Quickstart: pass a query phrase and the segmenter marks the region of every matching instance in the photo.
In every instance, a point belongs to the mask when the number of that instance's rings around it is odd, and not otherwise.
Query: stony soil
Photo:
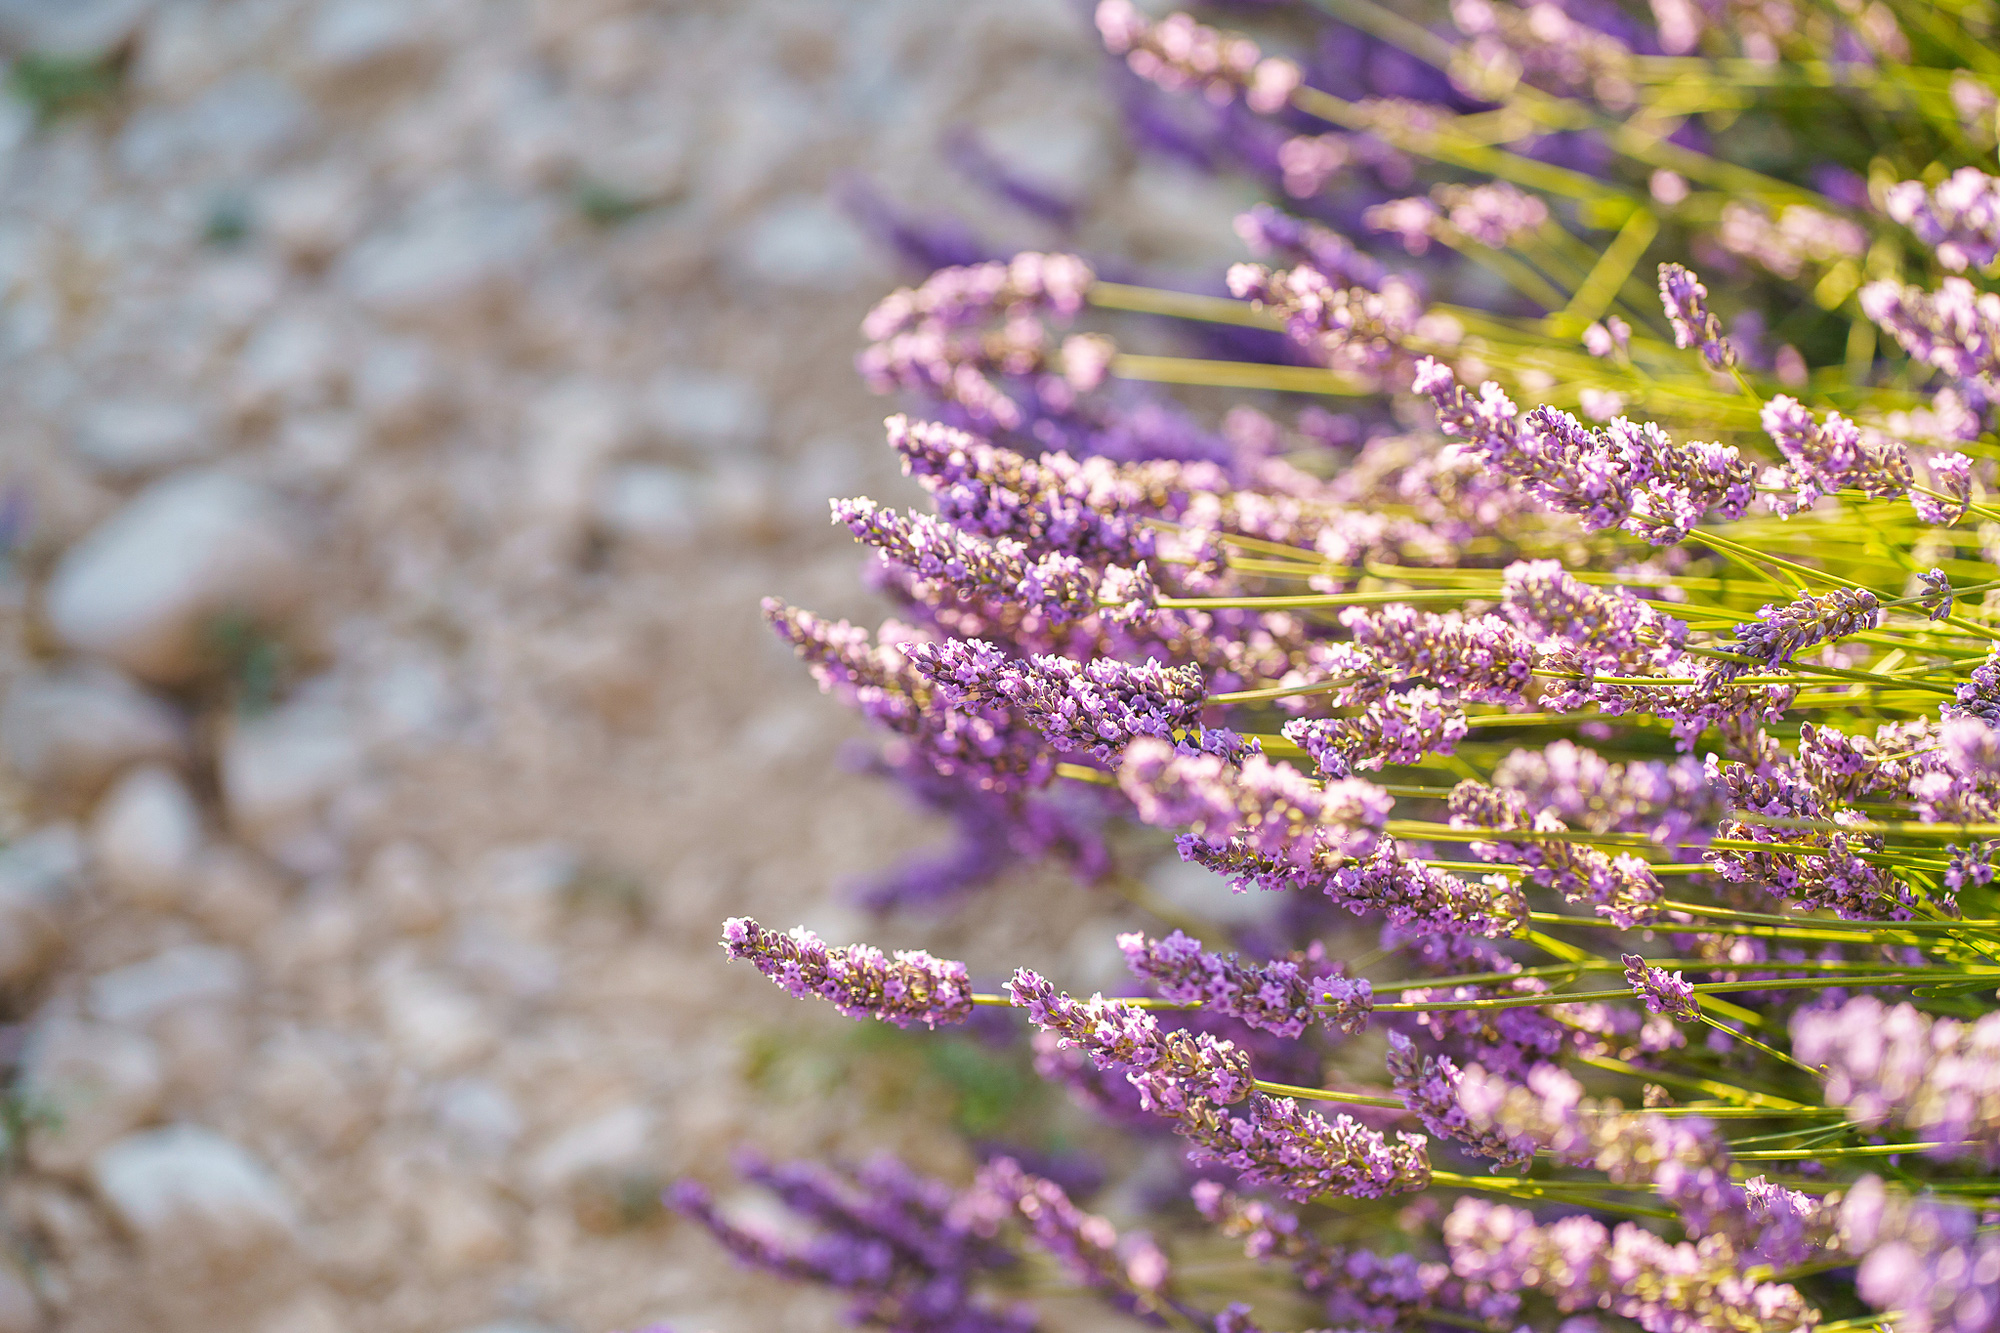
[[[1123,155],[1081,15],[1059,0],[730,0],[714,3],[524,0],[3,0],[0,45],[48,116],[16,97],[0,107],[0,825],[1,1049],[27,1129],[5,1183],[0,1333],[361,1333],[838,1327],[836,1302],[737,1274],[706,1239],[649,1206],[663,1180],[689,1171],[720,1182],[739,1143],[781,1154],[896,1147],[936,1170],[964,1171],[963,1151],[923,1103],[841,1093],[841,1020],[794,1005],[715,949],[719,918],[734,913],[1002,960],[1101,973],[1107,904],[1032,875],[1005,890],[1031,906],[1006,922],[866,923],[830,891],[939,833],[834,760],[854,729],[762,631],[755,605],[769,591],[830,613],[868,614],[852,545],[824,525],[826,495],[897,491],[872,400],[851,376],[858,318],[900,272],[828,199],[847,172],[919,211],[960,209],[997,245],[1056,245],[1064,238],[974,192],[940,163],[940,134],[969,123],[1020,169],[1087,204],[1080,244],[1185,268],[1227,256],[1233,192]],[[831,1077],[768,1076],[748,1051],[830,1049]],[[122,69],[116,87],[77,78],[98,57]]]

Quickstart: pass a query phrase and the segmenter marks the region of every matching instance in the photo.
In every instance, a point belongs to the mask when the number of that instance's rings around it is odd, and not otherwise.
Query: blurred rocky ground
[[[1230,189],[1126,156],[1083,14],[1059,0],[722,0],[648,5],[617,0],[0,0],[10,95],[0,106],[0,1050],[8,1081],[0,1333],[425,1333],[838,1327],[837,1303],[742,1278],[704,1237],[658,1212],[659,1184],[689,1170],[715,1180],[739,1143],[782,1155],[895,1146],[938,1170],[964,1167],[934,1108],[746,1073],[757,1043],[840,1041],[840,1020],[795,1006],[715,948],[720,918],[740,911],[845,937],[871,929],[829,890],[940,835],[883,788],[841,775],[835,752],[855,731],[761,628],[760,595],[866,616],[853,545],[825,523],[827,495],[898,491],[872,401],[850,372],[861,313],[905,272],[835,202],[859,178],[921,215],[956,210],[997,246],[1080,244],[1189,268],[1229,256]],[[1006,925],[905,926],[899,939],[1047,966],[1102,902],[1031,876],[1009,889],[1037,905]],[[973,125],[992,154],[1083,209],[1074,237],[979,192],[943,165],[942,137]]]

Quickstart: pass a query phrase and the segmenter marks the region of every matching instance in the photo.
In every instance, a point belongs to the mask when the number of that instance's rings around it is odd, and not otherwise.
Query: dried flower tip
[[[935,958],[923,951],[898,951],[891,958],[867,944],[831,948],[803,926],[782,935],[764,928],[748,917],[726,920],[722,945],[731,959],[748,959],[765,975],[797,998],[816,996],[830,1001],[840,1013],[853,1018],[875,1017],[904,1028],[917,1021],[929,1027],[965,1022],[973,1014],[972,991],[964,963]]]
[[[1644,1001],[1649,1012],[1665,1014],[1684,1020],[1699,1019],[1700,1010],[1694,989],[1679,972],[1669,975],[1664,969],[1647,965],[1639,955],[1623,954],[1620,959],[1625,965],[1625,977],[1636,997]]]
[[[1659,266],[1659,289],[1664,310],[1673,329],[1677,347],[1684,349],[1698,345],[1709,365],[1718,370],[1733,366],[1737,359],[1736,348],[1722,335],[1720,322],[1707,305],[1707,289],[1691,271],[1679,264],[1664,263]]]

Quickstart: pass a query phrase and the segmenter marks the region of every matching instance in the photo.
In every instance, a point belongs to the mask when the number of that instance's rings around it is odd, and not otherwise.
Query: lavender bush
[[[1293,211],[1262,206],[1239,222],[1250,256],[1210,295],[1105,280],[1079,256],[1038,254],[939,271],[869,316],[863,375],[909,400],[887,433],[934,512],[834,501],[898,615],[872,634],[771,600],[765,610],[820,682],[888,733],[882,766],[960,822],[964,849],[893,881],[904,906],[978,891],[1012,860],[1048,856],[1144,897],[1104,833],[1123,820],[1246,893],[1282,895],[1258,926],[1124,934],[1133,993],[1080,999],[1028,969],[981,991],[958,963],[729,921],[724,946],[792,992],[900,1025],[968,1023],[982,1007],[1017,1010],[1037,1032],[1038,1067],[1116,1124],[1185,1139],[1191,1206],[1125,1235],[1007,1156],[959,1190],[899,1168],[751,1167],[815,1234],[792,1242],[748,1232],[687,1183],[672,1197],[747,1263],[849,1292],[857,1322],[895,1330],[1032,1330],[1031,1291],[1076,1290],[1167,1329],[1800,1329],[2000,1329],[2000,900],[2000,667],[1993,485],[2000,369],[2000,214],[1991,5],[1654,0],[1649,18],[1585,0],[1455,0],[1445,24],[1351,0],[1259,17],[1318,46],[1298,62],[1200,22],[1105,0],[1096,13],[1135,136],[1152,149],[1263,176]],[[1108,311],[1182,320],[1197,356],[1124,352]],[[1210,425],[1160,384],[1259,392]]]

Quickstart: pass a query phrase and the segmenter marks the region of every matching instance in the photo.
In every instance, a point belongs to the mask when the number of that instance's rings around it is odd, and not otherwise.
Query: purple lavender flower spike
[[[1165,742],[1143,737],[1128,746],[1119,782],[1145,822],[1162,827],[1192,826],[1202,839],[1217,840],[1240,836],[1247,852],[1279,862],[1294,873],[1308,871],[1325,860],[1337,861],[1365,854],[1375,843],[1394,801],[1378,787],[1354,778],[1319,787],[1297,769],[1251,753],[1236,768],[1211,755],[1177,757]]]
[[[1786,483],[1796,488],[1795,506],[1808,509],[1824,495],[1849,486],[1875,497],[1899,496],[1909,492],[1913,479],[1906,449],[1899,443],[1862,429],[1836,412],[1829,412],[1822,424],[1796,399],[1780,394],[1766,402],[1760,413],[1762,425],[1788,463]],[[1782,516],[1791,512],[1773,498],[1771,502]]]
[[[1182,1115],[1203,1100],[1225,1105],[1241,1100],[1249,1093],[1252,1081],[1246,1057],[1230,1042],[1202,1033],[1164,1029],[1148,1010],[1095,996],[1089,1001],[1075,1000],[1029,969],[1018,969],[1006,987],[1013,1006],[1027,1009],[1031,1022],[1086,1051],[1099,1069],[1120,1069],[1139,1091],[1145,1109],[1167,1115]]]
[[[1296,1039],[1313,1020],[1313,989],[1299,963],[1282,959],[1259,965],[1244,963],[1235,953],[1226,956],[1203,950],[1200,942],[1176,930],[1164,940],[1151,939],[1138,932],[1119,934],[1117,942],[1133,975],[1152,984],[1161,998],[1231,1016],[1254,1028]]]
[[[1860,225],[1805,205],[1786,206],[1775,220],[1761,207],[1734,202],[1724,205],[1716,237],[1723,249],[1750,259],[1786,279],[1797,278],[1808,265],[1828,266],[1846,259],[1859,259],[1867,250],[1868,234]]]
[[[1379,290],[1387,273],[1379,261],[1356,248],[1346,237],[1326,227],[1285,214],[1269,204],[1259,204],[1235,218],[1234,229],[1251,254],[1259,259],[1276,257],[1312,267],[1337,286]]]
[[[1644,1001],[1649,1012],[1669,1015],[1685,1021],[1694,1021],[1700,1017],[1700,1007],[1691,983],[1686,982],[1683,972],[1668,974],[1664,969],[1648,965],[1639,955],[1623,954],[1620,959],[1625,965],[1625,977],[1636,997]]]
[[[1441,615],[1398,604],[1379,608],[1348,607],[1339,618],[1357,646],[1367,650],[1378,668],[1390,668],[1409,678],[1452,690],[1468,701],[1500,703],[1519,702],[1534,665],[1533,645],[1525,636],[1497,616],[1466,617],[1455,612]]]
[[[1839,588],[1817,596],[1803,593],[1785,606],[1767,605],[1760,609],[1758,621],[1736,625],[1736,651],[1765,665],[1778,666],[1792,662],[1798,653],[1819,643],[1833,641],[1878,625],[1881,605],[1873,593],[1865,589]]]
[[[752,919],[741,917],[726,920],[722,944],[730,959],[748,959],[765,975],[796,998],[815,996],[830,1001],[841,1014],[856,1019],[874,1017],[903,1028],[919,1021],[928,1027],[966,1022],[973,1014],[972,988],[963,963],[935,958],[923,951],[897,951],[892,958],[867,945],[829,947],[803,926],[782,935],[765,929]]]
[[[1503,574],[1503,612],[1517,627],[1550,643],[1557,641],[1571,645],[1605,669],[1626,672],[1650,665],[1664,668],[1679,659],[1688,626],[1623,588],[1600,588],[1582,583],[1554,560],[1514,561]]]
[[[1551,839],[1547,841],[1474,842],[1469,848],[1484,860],[1524,866],[1533,881],[1560,892],[1568,901],[1592,903],[1596,911],[1626,929],[1653,920],[1664,894],[1656,876],[1646,863],[1626,852],[1614,857],[1589,844]],[[1570,831],[1559,817],[1545,809],[1530,816],[1524,795],[1467,779],[1454,788],[1449,799],[1452,825],[1459,828],[1560,834]]]
[[[1910,495],[1911,504],[1922,521],[1932,526],[1949,527],[1956,525],[1963,517],[1970,505],[1972,481],[1972,459],[1963,453],[1935,454],[1929,461],[1929,470],[1932,487],[1941,494],[1936,497],[1919,493],[1913,489]]]
[[[1468,723],[1463,710],[1447,703],[1438,690],[1416,687],[1399,692],[1387,693],[1364,703],[1362,713],[1350,718],[1294,719],[1283,726],[1282,735],[1308,752],[1322,775],[1334,779],[1346,778],[1355,770],[1378,770],[1387,764],[1414,765],[1427,755],[1452,753],[1456,743],[1468,733]]]
[[[1373,1007],[1373,986],[1367,978],[1349,978],[1343,975],[1332,975],[1319,978],[1313,985],[1312,992],[1322,1020],[1331,1028],[1337,1027],[1341,1032],[1351,1035],[1360,1032],[1367,1026]]]
[[[1492,1159],[1502,1168],[1520,1167],[1532,1160],[1537,1146],[1532,1138],[1488,1125],[1474,1123],[1460,1100],[1461,1070],[1447,1055],[1418,1055],[1410,1036],[1394,1030],[1388,1034],[1389,1050],[1387,1065],[1393,1085],[1427,1130],[1440,1138],[1457,1143],[1474,1154]]]
[[[1940,265],[1954,273],[1991,266],[2000,255],[2000,180],[1970,166],[1961,168],[1929,191],[1920,180],[1905,181],[1889,188],[1884,197],[1885,211],[1934,250]]]
[[[1941,568],[1934,567],[1930,570],[1921,572],[1916,576],[1923,591],[1921,603],[1932,622],[1945,620],[1952,615],[1954,604],[1954,593],[1949,578]]]
[[[1449,224],[1475,242],[1496,249],[1504,248],[1520,236],[1533,232],[1547,222],[1549,215],[1546,204],[1539,198],[1524,193],[1505,182],[1496,181],[1474,186],[1443,185],[1434,189],[1433,196],[1445,211],[1444,215]]]
[[[1306,265],[1274,271],[1260,264],[1232,265],[1226,277],[1231,294],[1279,317],[1289,338],[1329,366],[1352,371],[1377,372],[1386,366],[1416,326],[1424,307],[1418,291],[1405,279],[1391,274],[1376,287],[1342,286],[1317,267]]]
[[[1080,1210],[1057,1183],[1023,1171],[1012,1158],[998,1157],[981,1168],[971,1192],[974,1208],[988,1220],[1011,1215],[1024,1225],[1037,1247],[1049,1254],[1083,1286],[1108,1294],[1116,1307],[1129,1313],[1150,1313],[1166,1302],[1171,1269],[1162,1251],[1140,1232],[1122,1237],[1107,1219]]]
[[[1377,1198],[1424,1189],[1429,1184],[1431,1169],[1422,1136],[1398,1133],[1395,1143],[1344,1114],[1330,1120],[1292,1100],[1253,1092],[1239,1116],[1211,1106],[1193,1106],[1176,1129],[1194,1144],[1189,1157],[1198,1162],[1213,1161],[1237,1171],[1246,1186],[1268,1186],[1297,1203],[1328,1195],[1359,1198]]]
[[[1674,332],[1677,348],[1699,346],[1704,358],[1713,369],[1722,370],[1734,365],[1737,359],[1736,348],[1722,335],[1720,322],[1707,306],[1707,289],[1692,272],[1679,264],[1663,263],[1659,269],[1659,289],[1663,307]]]

